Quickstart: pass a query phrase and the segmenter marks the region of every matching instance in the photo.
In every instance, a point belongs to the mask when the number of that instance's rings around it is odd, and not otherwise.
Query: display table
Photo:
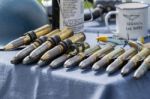
[[[61,68],[59,69],[53,70],[47,67],[43,68],[40,68],[36,65],[29,65],[27,66],[23,65],[19,65],[15,66],[10,63],[10,59],[18,52],[16,51],[2,52],[1,50],[0,55],[0,99],[149,99],[150,95],[149,93],[150,91],[150,73],[147,73],[143,78],[139,80],[135,80],[131,77],[132,75],[129,76],[124,78],[118,72],[115,74],[110,76],[106,74],[104,69],[98,72],[95,72],[91,70],[88,70],[84,71],[78,68],[70,69]],[[95,38],[98,34],[90,33],[86,33],[87,37],[87,42],[88,42],[92,45],[96,44]]]

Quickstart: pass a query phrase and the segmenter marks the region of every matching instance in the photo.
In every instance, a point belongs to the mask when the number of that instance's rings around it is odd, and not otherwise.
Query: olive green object
[[[74,44],[73,45],[71,48],[71,49],[68,50],[68,52],[59,57],[52,61],[50,65],[48,65],[52,68],[57,68],[61,66],[63,66],[64,62],[68,59],[76,55],[81,52],[83,52],[88,48],[90,47],[88,43],[84,42],[86,43]]]
[[[102,57],[103,57],[107,54],[111,52],[113,49],[114,51],[114,47],[116,47],[112,44],[108,44],[104,46],[105,47],[100,50],[96,52],[92,55],[86,59],[82,61],[79,65],[80,68],[84,69],[90,66],[91,66]]]
[[[56,58],[61,55],[65,53],[66,51],[70,49],[71,45],[78,42],[83,42],[85,40],[85,36],[84,33],[79,33],[77,34],[76,34],[73,36],[61,42],[60,43],[60,44],[56,46],[50,50],[49,50],[43,55],[38,63],[39,66],[43,66],[50,62],[51,61],[55,58]]]
[[[148,56],[150,55],[150,48],[143,48],[142,51],[141,51],[136,55],[132,58],[131,59],[122,69],[121,72],[122,75],[125,76],[129,74],[133,69],[138,67],[138,63],[142,61]]]
[[[135,79],[139,79],[140,78],[145,74],[146,74],[146,73],[150,68],[150,54],[144,61],[140,67],[136,70],[133,76]]]
[[[71,68],[78,65],[81,61],[90,56],[97,51],[101,49],[102,48],[98,45],[95,46],[86,50],[84,51],[86,52],[82,52],[73,57],[69,59],[64,63],[64,67],[67,68]]]
[[[52,26],[47,24],[48,25],[45,25],[35,30],[31,31],[30,31],[26,33],[25,34],[24,36],[20,37],[19,38],[12,41],[6,45],[4,47],[5,50],[13,50],[19,47],[30,43],[34,41],[41,36],[48,34],[51,30],[52,32]]]
[[[94,64],[92,68],[93,70],[97,70],[101,69],[101,68],[106,66],[107,65],[114,59],[118,57],[126,51],[122,48],[118,48],[116,49],[103,57],[103,58],[98,61]]]

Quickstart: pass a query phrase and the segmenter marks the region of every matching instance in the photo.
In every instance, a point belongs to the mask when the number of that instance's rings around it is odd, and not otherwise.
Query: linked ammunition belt
[[[34,31],[30,31],[24,34],[25,36],[28,35],[30,37],[31,41],[32,42],[37,39],[36,33]]]
[[[40,44],[44,43],[48,38],[49,37],[43,36],[36,40],[36,42],[38,42]]]
[[[72,41],[68,39],[67,40],[60,42],[60,46],[61,44],[64,48],[64,50],[66,50],[71,47],[69,46],[72,45]]]
[[[84,43],[80,42],[82,43],[78,43],[72,44],[70,48],[72,52],[68,54],[71,54],[69,55],[73,56],[80,52],[80,50],[78,46],[81,46],[82,50],[82,52],[86,49],[84,45]]]
[[[47,39],[47,40],[53,44],[53,45],[57,45],[61,40],[61,38],[60,37],[56,35],[56,36],[51,37]]]

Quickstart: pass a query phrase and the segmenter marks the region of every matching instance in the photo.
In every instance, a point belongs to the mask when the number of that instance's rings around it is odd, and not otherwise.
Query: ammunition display
[[[5,50],[13,50],[23,45],[29,44],[30,43],[34,41],[41,36],[48,34],[52,29],[52,26],[50,25],[45,25],[33,31],[30,31],[26,33],[25,34],[24,36],[20,37],[17,39],[12,41],[6,45],[4,47]]]
[[[150,55],[149,55],[142,64],[136,71],[137,72],[135,72],[133,77],[136,79],[138,79],[142,77],[150,68]]]
[[[79,65],[79,67],[83,69],[90,66],[91,65],[93,65],[97,60],[98,62],[98,58],[99,59],[107,54],[113,50],[114,50],[114,47],[116,47],[112,44],[107,44],[106,46],[92,55],[86,59],[82,61]]]
[[[35,49],[43,43],[50,37],[55,35],[59,35],[60,34],[60,30],[58,29],[55,30],[44,36],[42,36],[34,42],[22,50],[16,54],[16,55],[11,61],[12,64],[18,64],[19,63],[27,56]]]
[[[64,63],[64,67],[66,68],[70,68],[77,65],[84,59],[90,56],[97,51],[101,49],[102,48],[98,45],[97,45],[93,47],[88,49],[84,52],[82,52],[75,56],[69,59]]]
[[[41,56],[48,50],[55,46],[61,41],[73,35],[73,32],[71,28],[66,27],[66,29],[65,27],[59,35],[56,35],[48,38],[48,40],[40,46],[31,52],[29,56],[28,56],[23,60],[23,64],[30,64],[35,62],[38,61]]]
[[[125,62],[130,59],[138,53],[137,49],[133,48],[130,48],[130,49],[125,52],[125,53],[120,56],[115,60],[113,61],[115,62],[113,62],[108,66],[106,70],[108,74],[109,72],[109,74],[113,73],[122,67],[124,63]]]
[[[25,46],[21,46],[23,45],[28,45],[23,49],[18,52],[13,58],[11,61],[12,64],[18,64],[22,62],[24,64],[31,64],[37,62],[39,66],[43,66],[48,65],[50,68],[55,69],[60,67],[63,66],[66,68],[72,68],[78,65],[80,69],[85,69],[92,66],[92,70],[96,71],[106,67],[106,72],[109,74],[113,73],[118,70],[121,69],[121,74],[124,76],[128,74],[135,68],[137,68],[137,69],[133,76],[136,80],[142,77],[150,68],[150,43],[144,44],[138,41],[127,40],[120,38],[117,39],[112,37],[103,36],[97,37],[97,41],[107,42],[106,43],[102,48],[99,44],[93,47],[91,49],[88,43],[84,42],[86,38],[84,33],[80,33],[74,34],[72,28],[68,27],[63,28],[62,30],[58,29],[56,29],[52,31],[52,27],[49,25],[44,25],[44,26],[37,29],[33,31],[29,31],[28,33],[21,37],[7,44],[2,50],[10,50],[17,49]],[[117,45],[121,45],[119,44],[124,45],[125,48],[118,47]],[[126,50],[126,45],[130,45],[130,48]],[[122,66],[126,63],[127,63],[124,67]]]
[[[122,75],[125,76],[130,73],[133,69],[138,67],[138,64],[139,62],[144,60],[150,53],[150,49],[148,48],[143,48],[141,52],[140,52],[132,58],[131,59],[122,69],[121,72]]]
[[[83,51],[90,47],[88,43],[82,43],[80,44],[74,44],[72,48],[70,49],[69,50],[67,53],[59,57],[52,61],[50,65],[48,65],[52,68],[57,68],[61,66],[63,66],[64,62],[68,59],[74,56],[80,52],[85,52]]]
[[[121,48],[118,48],[116,49],[105,56],[93,65],[92,69],[94,70],[98,70],[103,67],[104,67],[109,64],[112,60],[118,57],[125,52],[125,49]]]
[[[38,63],[39,66],[43,66],[46,65],[49,61],[53,61],[52,60],[60,55],[61,55],[67,51],[69,48],[70,50],[71,45],[78,42],[83,42],[85,40],[85,36],[84,33],[79,33],[77,34],[76,34],[73,36],[61,42],[60,44],[48,51],[43,55]]]

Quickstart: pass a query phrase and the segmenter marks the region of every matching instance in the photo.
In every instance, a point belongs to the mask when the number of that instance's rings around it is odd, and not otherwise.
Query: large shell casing
[[[138,53],[138,50],[134,48],[129,48],[131,49],[126,50],[126,52],[121,55],[115,60],[113,61],[115,62],[113,62],[108,66],[106,70],[109,74],[112,73],[113,73],[122,67],[123,67],[124,62],[130,59]]]
[[[107,65],[114,59],[118,57],[125,52],[125,49],[121,48],[118,48],[116,49],[103,57],[103,58],[98,61],[94,64],[92,68],[93,70],[97,70],[101,68],[106,66]]]
[[[4,50],[12,50],[24,45],[29,44],[34,41],[41,36],[43,36],[47,34],[52,30],[52,26],[47,24],[48,25],[45,25],[35,30],[27,32],[26,34],[25,32],[25,35],[16,39],[16,40],[11,41],[11,42],[4,46]]]
[[[114,45],[112,44],[107,44],[105,47],[100,50],[96,52],[92,55],[86,59],[82,61],[79,65],[79,67],[83,69],[92,65],[99,59],[113,50],[114,50]]]
[[[34,31],[38,39],[41,35],[42,36],[48,34],[51,30],[52,32],[52,25],[47,25],[49,24],[45,25],[35,30]]]
[[[140,78],[145,74],[146,74],[146,73],[150,68],[150,54],[144,61],[140,67],[136,70],[133,76],[135,79],[139,79]]]
[[[148,48],[143,48],[141,52],[140,52],[132,58],[131,59],[123,68],[121,71],[121,74],[124,76],[130,73],[133,69],[138,67],[138,63],[142,61],[149,55],[150,55],[150,49]]]

